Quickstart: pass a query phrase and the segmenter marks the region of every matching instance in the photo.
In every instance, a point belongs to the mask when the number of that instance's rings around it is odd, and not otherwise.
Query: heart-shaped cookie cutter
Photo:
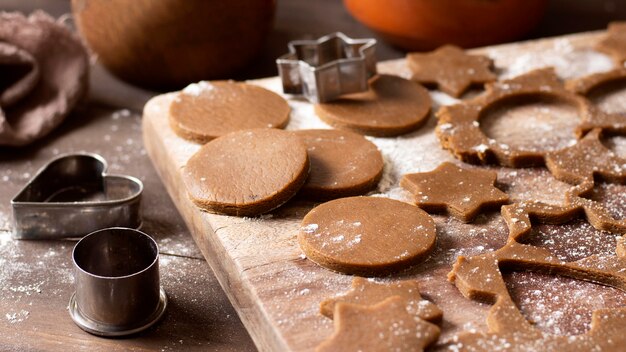
[[[141,227],[140,201],[143,190],[143,184],[138,178],[122,175],[106,175],[107,164],[104,158],[99,155],[90,153],[64,154],[42,167],[37,173],[11,201],[13,210],[14,228],[13,237],[19,239],[47,239],[77,237],[82,237],[96,230],[109,227],[120,226],[131,228]]]

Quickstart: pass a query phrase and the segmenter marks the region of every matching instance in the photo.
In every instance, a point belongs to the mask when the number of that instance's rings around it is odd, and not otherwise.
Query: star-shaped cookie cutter
[[[284,93],[302,95],[314,103],[322,103],[330,101],[344,94],[366,91],[368,87],[368,79],[376,74],[375,39],[351,39],[339,31],[322,37],[316,40],[303,40],[291,41],[288,45],[290,53],[280,56],[276,61],[280,77],[282,81]]]

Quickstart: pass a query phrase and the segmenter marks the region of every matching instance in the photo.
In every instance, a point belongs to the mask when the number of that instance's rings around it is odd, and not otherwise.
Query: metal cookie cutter
[[[141,224],[140,200],[143,189],[143,183],[135,177],[105,174],[107,166],[105,159],[96,154],[82,153],[63,155],[45,165],[11,201],[14,221],[14,237],[20,239],[45,239],[75,237],[81,237],[95,230],[115,226],[139,228]]]
[[[148,235],[137,230],[125,228],[108,228],[91,233],[79,241],[74,248],[72,255],[75,272],[76,292],[70,297],[69,308],[70,316],[80,328],[95,335],[111,337],[130,335],[146,329],[155,324],[163,315],[167,307],[167,296],[160,284],[159,276],[158,249],[157,243]]]
[[[289,53],[280,57],[276,60],[285,93],[303,95],[310,101],[314,103],[322,103],[330,101],[344,94],[364,91],[368,90],[368,79],[376,74],[375,39],[352,39],[339,32],[320,37],[316,40],[303,40],[293,41],[288,44]]]

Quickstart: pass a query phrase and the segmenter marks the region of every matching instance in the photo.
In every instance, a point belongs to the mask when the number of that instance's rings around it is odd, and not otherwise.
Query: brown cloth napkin
[[[0,145],[19,146],[28,144],[46,135],[61,123],[71,110],[87,91],[89,62],[87,50],[79,38],[64,25],[43,12],[39,11],[26,17],[18,13],[0,13]]]

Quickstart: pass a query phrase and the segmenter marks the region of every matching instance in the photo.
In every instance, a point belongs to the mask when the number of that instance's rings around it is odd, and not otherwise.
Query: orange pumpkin
[[[520,38],[538,23],[546,9],[547,0],[344,0],[344,5],[354,17],[391,43],[409,50],[431,50],[441,45],[450,43],[465,47],[481,46],[509,41]]]

